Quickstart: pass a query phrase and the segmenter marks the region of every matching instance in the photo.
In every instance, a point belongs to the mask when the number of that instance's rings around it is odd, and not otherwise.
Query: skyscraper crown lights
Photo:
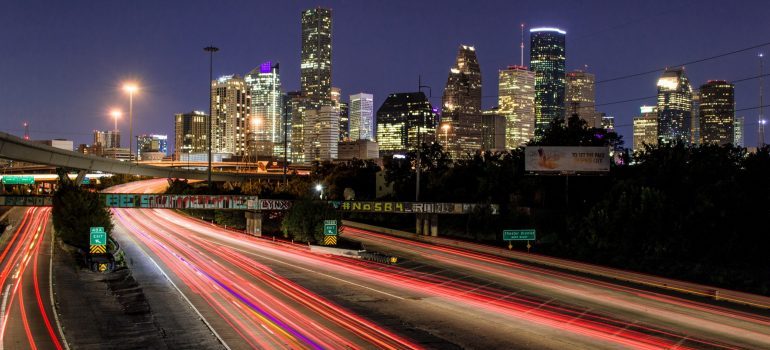
[[[563,35],[566,35],[566,31],[562,30],[558,28],[550,27],[540,27],[536,28],[532,28],[531,27],[530,32],[549,32],[547,31],[553,32],[557,32]]]

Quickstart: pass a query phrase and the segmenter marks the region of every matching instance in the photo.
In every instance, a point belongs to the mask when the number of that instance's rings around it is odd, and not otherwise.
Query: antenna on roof
[[[29,128],[29,124],[28,122],[24,122],[23,125],[25,129],[24,132],[24,140],[28,140],[30,139]]]
[[[520,53],[520,64],[523,68],[524,64],[523,62],[524,52],[524,23],[521,23],[521,34]]]

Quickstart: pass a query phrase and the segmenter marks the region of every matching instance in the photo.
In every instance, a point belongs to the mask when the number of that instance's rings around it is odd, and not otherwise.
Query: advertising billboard
[[[525,149],[525,171],[536,173],[597,173],[608,172],[610,168],[610,159],[608,147],[558,146],[527,146]]]

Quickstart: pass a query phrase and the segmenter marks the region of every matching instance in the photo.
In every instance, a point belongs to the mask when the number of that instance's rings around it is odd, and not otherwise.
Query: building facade
[[[268,60],[247,74],[244,79],[247,87],[250,101],[249,110],[249,116],[247,124],[248,130],[248,153],[260,157],[283,157],[284,120],[283,115],[283,97],[278,65]]]
[[[734,135],[735,145],[739,147],[745,147],[744,134],[744,120],[745,120],[743,116],[736,116],[734,123]]]
[[[652,146],[657,145],[658,141],[658,117],[657,108],[652,106],[642,106],[640,109],[641,115],[633,119],[633,151],[635,152],[644,151],[644,144]]]
[[[319,7],[303,11],[301,17],[302,29],[301,74],[300,82],[303,95],[308,98],[312,110],[324,105],[330,105],[332,89],[331,77],[332,73],[332,14],[330,9]]]
[[[565,107],[567,116],[577,115],[586,122],[588,127],[597,128],[601,126],[601,115],[596,111],[595,104],[595,78],[594,74],[579,70],[575,70],[566,74]]]
[[[338,160],[344,160],[361,159],[359,160],[376,159],[379,157],[379,151],[378,144],[368,139],[357,139],[359,140],[344,141],[339,143],[338,148]]]
[[[423,92],[411,92],[409,93],[397,93],[389,94],[377,112],[376,126],[377,141],[381,155],[404,154],[409,151],[416,149],[420,143],[430,143],[435,141],[438,115]]]
[[[315,161],[330,161],[338,158],[339,128],[339,109],[335,106],[323,106],[318,109],[309,109],[305,111],[304,124],[303,128],[304,136],[304,162],[308,163]]]
[[[227,75],[213,81],[211,90],[212,98],[212,153],[229,153],[238,156],[243,156],[248,154],[247,143],[248,128],[247,123],[250,101],[244,79],[236,75]]]
[[[448,122],[456,119],[459,114],[479,114],[481,110],[482,82],[480,68],[474,46],[461,45],[459,49],[455,64],[450,70],[442,98],[442,122]]]
[[[305,112],[309,103],[300,91],[293,91],[286,94],[284,102],[284,111],[285,117],[290,124],[289,129],[290,151],[289,160],[293,163],[304,163],[305,152],[304,149],[304,122]]]
[[[700,134],[703,144],[716,144],[720,145],[735,144],[735,114],[734,85],[722,80],[713,80],[708,82],[700,87],[700,106],[699,110]]]
[[[376,125],[374,120],[373,99],[373,94],[360,93],[358,94],[350,95],[349,124],[349,138],[351,141],[360,140],[366,140],[375,141],[375,136],[376,134],[374,129]]]
[[[188,113],[180,113],[175,115],[175,140],[174,158],[180,160],[183,154],[198,153],[208,152],[207,135],[209,120],[209,116],[201,111],[193,111]]]
[[[152,134],[138,135],[136,147],[138,160],[158,160],[157,158],[161,159],[167,155],[167,135]]]
[[[533,28],[529,30],[531,35],[530,56],[530,69],[535,72],[535,101],[536,133],[541,132],[555,119],[563,119],[565,115],[565,90],[566,32],[557,28]]]
[[[673,142],[679,140],[690,143],[691,135],[692,101],[692,88],[686,76],[683,68],[674,68],[672,69],[666,69],[657,82],[657,107],[659,115],[658,123],[658,138],[663,142]]]
[[[506,69],[499,71],[499,79],[498,108],[497,113],[503,116],[506,122],[505,133],[505,149],[511,149],[516,148],[524,144],[535,137],[535,73],[522,66],[511,66]]]

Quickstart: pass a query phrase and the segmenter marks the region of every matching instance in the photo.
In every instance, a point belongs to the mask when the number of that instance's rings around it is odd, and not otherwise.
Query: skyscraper
[[[244,76],[250,99],[249,119],[247,126],[249,131],[248,135],[249,143],[248,150],[250,154],[256,154],[260,157],[283,157],[283,138],[284,134],[282,97],[281,84],[278,64],[273,65],[271,61],[266,61]]]
[[[377,140],[381,155],[403,154],[411,150],[416,149],[419,143],[430,143],[435,141],[437,118],[437,114],[423,92],[412,92],[410,93],[394,93],[389,95],[377,111],[376,128]]]
[[[136,147],[137,151],[137,157],[141,160],[162,160],[167,154],[167,135],[153,134],[137,135],[137,143]]]
[[[305,111],[304,124],[303,128],[304,132],[304,150],[305,154],[304,159],[305,162],[319,161],[330,161],[338,158],[339,128],[339,111],[337,106],[323,106],[318,109]]]
[[[671,69],[666,69],[662,75],[658,80],[657,85],[658,90],[657,99],[657,104],[659,116],[658,133],[658,138],[664,142],[672,142],[678,140],[685,142],[690,142],[692,103],[692,88],[686,76],[683,68],[675,68]]]
[[[290,122],[290,156],[289,158],[292,163],[302,163],[305,161],[304,140],[304,116],[308,105],[307,98],[299,91],[293,91],[286,94],[284,107],[287,120]]]
[[[722,80],[711,80],[700,87],[700,131],[703,144],[709,143],[722,145],[735,143],[734,125],[735,121],[734,85]]]
[[[564,118],[565,114],[565,90],[566,32],[557,28],[530,28],[531,35],[530,56],[530,69],[535,72],[535,105],[536,131],[541,132],[555,119]]]
[[[209,124],[209,116],[201,111],[194,111],[187,113],[180,113],[175,115],[175,150],[174,155],[176,160],[182,159],[182,154],[199,153],[207,152],[207,128]]]
[[[505,149],[511,149],[516,148],[524,144],[533,138],[535,133],[535,73],[522,66],[509,66],[508,68],[499,71],[499,85],[498,101],[499,107],[497,113],[505,117],[506,122],[505,133]]]
[[[319,7],[302,11],[302,19],[301,85],[301,91],[309,100],[311,109],[315,109],[323,105],[330,105],[332,87],[331,82],[332,68],[331,64],[332,52],[332,25],[331,10]]]
[[[700,100],[701,96],[699,91],[693,91],[692,98],[692,106],[690,128],[690,143],[693,145],[697,145],[702,143],[700,117]]]
[[[446,150],[456,159],[463,155],[476,152],[482,148],[482,114],[481,107],[482,85],[480,69],[474,46],[462,45],[459,49],[455,64],[450,70],[442,99],[442,107],[441,122],[449,128],[445,132],[448,138]]]
[[[658,141],[658,115],[656,107],[650,106],[644,106],[640,107],[641,115],[633,119],[633,151],[638,152],[644,150],[644,145],[651,145],[649,146],[657,145]]]
[[[249,102],[245,81],[237,75],[228,75],[212,81],[212,119],[213,123],[212,132],[212,153],[228,153],[239,156],[247,155],[247,121]]]
[[[745,147],[744,134],[744,122],[745,118],[742,116],[736,116],[734,123],[734,137],[735,143],[734,141],[735,146],[741,147]]]
[[[565,101],[566,115],[570,116],[576,113],[582,119],[586,121],[588,127],[597,128],[601,126],[601,118],[600,114],[596,112],[595,105],[595,78],[594,74],[579,70],[575,70],[566,74],[566,86]]]
[[[375,125],[373,106],[373,94],[360,93],[358,94],[350,95],[349,128],[349,139],[355,141],[355,140],[364,139],[374,141],[375,139],[375,133],[374,129]]]
[[[481,110],[482,82],[480,68],[476,55],[474,46],[461,45],[459,49],[455,64],[450,71],[444,91],[442,99],[442,121],[454,121],[459,114],[479,114]]]

